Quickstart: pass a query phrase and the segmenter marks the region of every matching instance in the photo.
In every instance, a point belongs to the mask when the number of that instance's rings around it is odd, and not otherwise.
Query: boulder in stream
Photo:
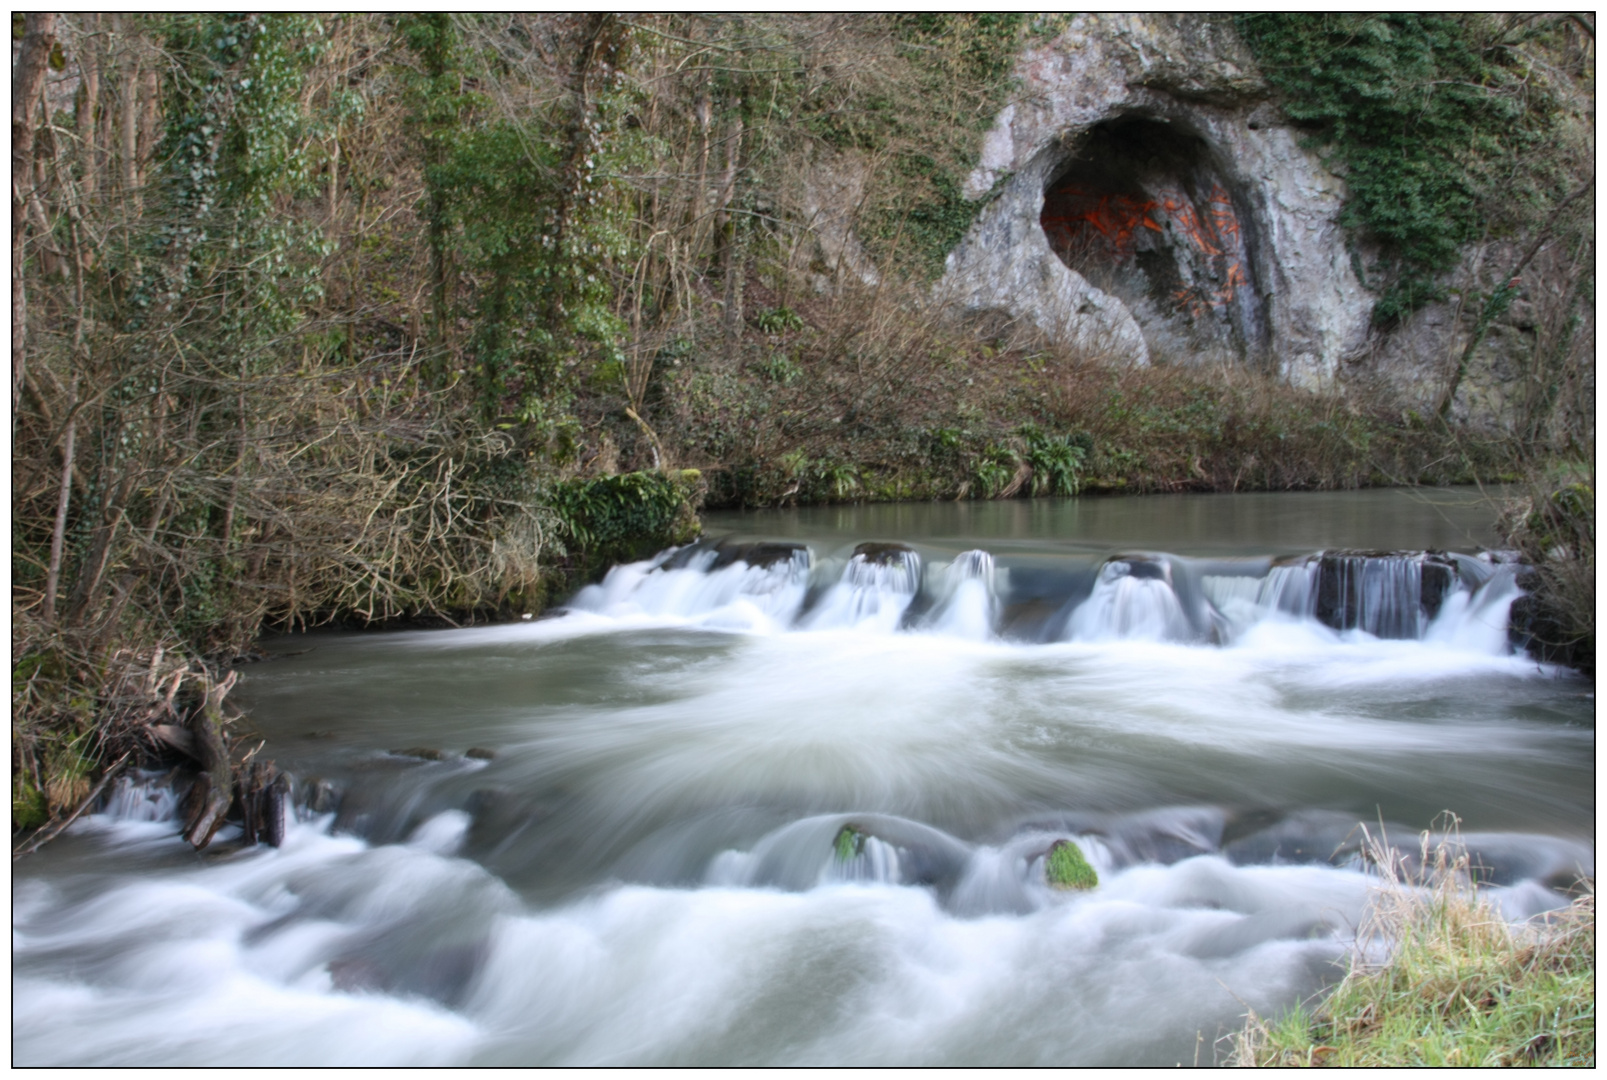
[[[915,552],[909,545],[895,542],[864,542],[856,545],[853,555],[869,565],[879,565],[894,566],[903,565]]]

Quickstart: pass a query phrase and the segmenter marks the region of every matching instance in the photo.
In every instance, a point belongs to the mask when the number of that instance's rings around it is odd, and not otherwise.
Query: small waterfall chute
[[[904,613],[914,599],[922,580],[922,563],[918,553],[902,544],[864,543],[857,546],[841,578],[802,620],[808,629],[836,629],[849,628],[889,633],[897,628]]]
[[[987,640],[993,636],[999,609],[996,586],[996,571],[993,557],[985,551],[971,550],[957,556],[943,574],[948,593],[932,610],[925,621],[926,627],[938,633],[973,640]]]
[[[670,557],[613,567],[602,583],[585,588],[567,605],[573,609],[616,617],[637,615],[703,620],[717,626],[731,623],[740,628],[768,622],[785,625],[793,619],[807,591],[812,562],[809,550],[802,544],[768,543],[745,545],[698,546],[669,553]]]
[[[972,852],[968,846],[938,829],[910,820],[883,814],[829,815],[798,820],[762,837],[750,851],[725,851],[713,858],[704,877],[709,884],[749,887],[775,887],[802,892],[824,885],[850,882],[933,887],[946,896],[964,872]]]
[[[1136,556],[1108,560],[1101,568],[1092,593],[1073,613],[1068,625],[1068,638],[1079,641],[1138,640],[1157,641],[1185,641],[1197,636],[1173,587],[1171,568],[1165,559]]]
[[[833,858],[822,874],[822,882],[860,882],[882,884],[902,884],[902,879],[898,848],[868,833],[853,823],[845,823],[833,841]]]
[[[1274,561],[1263,576],[1231,575],[1206,575],[1201,578],[1201,591],[1226,623],[1226,638],[1237,636],[1253,625],[1269,618],[1311,619],[1315,617],[1317,570],[1316,561],[1309,556],[1294,560]]]
[[[1339,552],[1324,552],[1317,560],[1315,618],[1336,631],[1359,630],[1382,639],[1420,639],[1460,579],[1455,563],[1441,553]]]
[[[1507,655],[1511,650],[1508,630],[1512,604],[1523,593],[1517,582],[1521,566],[1511,563],[1492,563],[1488,577],[1475,589],[1459,588],[1448,595],[1424,634],[1425,639],[1465,650],[1494,655]]]

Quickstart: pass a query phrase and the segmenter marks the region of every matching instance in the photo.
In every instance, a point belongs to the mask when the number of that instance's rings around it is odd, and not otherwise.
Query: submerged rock
[[[306,808],[314,814],[334,813],[339,810],[342,794],[341,789],[327,779],[316,778],[303,788]]]
[[[1077,844],[1062,839],[1054,842],[1049,851],[1045,863],[1046,878],[1050,886],[1058,889],[1081,890],[1092,889],[1098,885],[1097,871],[1088,863]]]
[[[752,567],[763,568],[788,563],[800,558],[807,564],[809,556],[807,545],[794,542],[767,542],[741,543],[722,541],[716,548],[717,556],[710,570],[716,570],[740,562]]]
[[[444,752],[436,748],[422,747],[412,747],[404,749],[394,750],[390,753],[400,756],[409,757],[432,761],[444,760],[446,756]]]
[[[494,759],[497,752],[493,749],[481,747],[471,747],[465,753],[466,758],[478,760],[490,760]]]
[[[915,554],[914,550],[906,544],[894,542],[865,542],[857,545],[854,550],[854,556],[860,558],[868,565],[902,566]]]

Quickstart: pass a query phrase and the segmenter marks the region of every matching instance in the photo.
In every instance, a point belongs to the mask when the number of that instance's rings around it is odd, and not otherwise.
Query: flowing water
[[[175,796],[154,773],[123,780],[104,808],[13,869],[13,1033],[16,1064],[1168,1064],[1212,1061],[1247,1007],[1275,1013],[1334,981],[1374,882],[1358,860],[1359,822],[1412,845],[1442,810],[1455,811],[1493,897],[1514,920],[1563,904],[1563,888],[1593,871],[1594,707],[1591,683],[1511,653],[1505,629],[1517,568],[1487,553],[1489,508],[1469,493],[1389,491],[874,507],[708,516],[709,541],[615,570],[555,618],[454,631],[306,635],[269,642],[276,660],[246,667],[235,697],[280,765],[297,775],[298,816],[282,849],[239,849],[232,827],[199,856],[175,837]],[[1076,843],[1101,879],[1086,893],[1050,887],[1045,856],[1058,839]]]

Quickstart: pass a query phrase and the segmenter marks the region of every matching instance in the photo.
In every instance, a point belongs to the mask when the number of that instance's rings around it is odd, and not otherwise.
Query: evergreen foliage
[[[1349,195],[1342,219],[1346,226],[1382,244],[1386,261],[1370,271],[1383,292],[1374,309],[1375,321],[1387,325],[1445,294],[1439,278],[1455,264],[1462,246],[1501,221],[1492,204],[1505,204],[1507,216],[1561,197],[1567,188],[1554,163],[1536,154],[1548,144],[1556,109],[1544,80],[1485,17],[1461,14],[1379,12],[1362,14],[1261,13],[1238,16],[1238,27],[1268,79],[1283,93],[1283,107],[1291,118],[1312,128],[1314,142],[1329,149],[1331,164],[1344,175]]]
[[[565,482],[555,485],[548,497],[569,539],[584,556],[586,566],[594,572],[616,563],[645,558],[667,547],[687,543],[698,535],[699,525],[690,508],[699,500],[700,475],[693,469],[674,474],[641,472]]]

